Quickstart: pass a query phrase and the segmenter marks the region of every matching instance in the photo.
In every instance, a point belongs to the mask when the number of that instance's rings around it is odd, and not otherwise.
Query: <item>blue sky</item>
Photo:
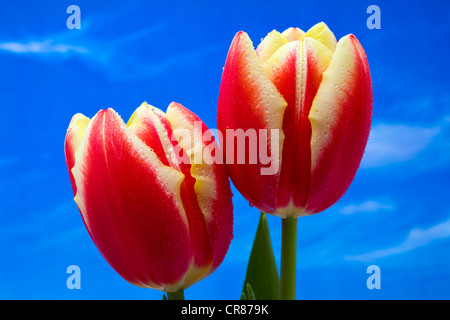
[[[339,39],[350,32],[357,36],[366,51],[372,75],[374,95],[374,114],[371,135],[363,161],[351,187],[341,200],[325,212],[298,220],[298,299],[450,299],[450,209],[449,200],[450,152],[450,65],[448,61],[450,26],[450,4],[440,1],[295,1],[279,2],[209,1],[205,2],[185,1],[179,2],[149,1],[145,4],[135,1],[40,1],[10,1],[2,3],[0,11],[0,104],[3,121],[0,131],[3,146],[0,151],[0,299],[161,299],[160,291],[135,287],[124,280],[105,262],[91,241],[74,202],[64,158],[63,145],[66,129],[73,114],[80,112],[91,118],[100,108],[112,107],[127,119],[144,100],[164,110],[171,101],[177,101],[197,113],[211,128],[215,128],[217,99],[222,69],[231,40],[237,31],[245,30],[256,44],[270,31],[296,26],[305,30],[320,21],[325,21]],[[234,190],[235,219],[234,238],[224,262],[213,275],[185,291],[188,299],[234,299],[239,297],[259,214]],[[81,30],[68,30],[66,7],[76,3],[81,9]],[[368,30],[366,7],[376,3],[381,9],[381,30]],[[66,268],[73,263],[81,268],[81,290],[68,290]],[[381,269],[381,290],[366,288],[367,267],[374,264]],[[275,217],[268,217],[278,264],[282,221]]]

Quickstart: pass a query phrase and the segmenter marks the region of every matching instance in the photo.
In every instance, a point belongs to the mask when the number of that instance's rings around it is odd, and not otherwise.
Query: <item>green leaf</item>
[[[250,284],[248,282],[247,284],[244,288],[244,291],[242,292],[240,300],[256,300],[255,297],[253,290]]]
[[[166,294],[163,294],[162,300],[168,300]]]
[[[279,298],[280,283],[275,259],[266,216],[262,211],[260,218],[253,245],[248,264],[244,286],[242,292],[244,293],[248,300],[278,300]]]
[[[247,283],[247,293],[248,299],[246,300],[256,300],[254,292],[250,284],[251,283]]]

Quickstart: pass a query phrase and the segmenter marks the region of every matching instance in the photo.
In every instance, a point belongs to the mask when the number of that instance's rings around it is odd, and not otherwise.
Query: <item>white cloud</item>
[[[43,41],[17,42],[6,42],[0,43],[0,50],[7,51],[15,53],[35,53],[40,54],[55,53],[59,53],[64,54],[72,52],[79,53],[87,53],[88,51],[85,47],[75,46],[69,44],[59,43],[55,43],[51,40],[47,40]]]
[[[53,54],[65,55],[76,54],[84,59],[88,66],[105,74],[112,79],[127,80],[132,80],[155,77],[169,70],[204,60],[206,56],[219,50],[221,46],[212,44],[204,46],[198,46],[173,50],[166,48],[161,48],[159,44],[152,45],[161,52],[158,59],[150,59],[145,50],[141,50],[142,46],[148,39],[154,39],[164,32],[167,23],[157,21],[145,28],[133,32],[120,34],[112,39],[105,40],[91,37],[90,33],[85,33],[87,28],[85,22],[80,31],[67,33],[53,34],[37,40],[17,40],[9,42],[0,42],[0,51],[16,54],[32,54],[43,57]]]
[[[406,239],[399,245],[383,249],[372,251],[364,254],[351,256],[346,257],[347,260],[354,260],[366,262],[373,261],[377,259],[407,252],[423,246],[429,243],[434,240],[450,237],[450,219],[427,229],[421,229],[417,228],[410,231]]]
[[[360,204],[354,205],[348,205],[340,209],[339,212],[343,214],[350,215],[355,213],[366,212],[374,212],[380,210],[389,210],[394,208],[391,205],[385,204],[379,202],[373,201],[367,201],[365,202]]]
[[[430,145],[434,137],[440,133],[440,127],[417,127],[401,125],[378,124],[372,128],[371,133],[361,165],[362,168],[370,168],[406,161],[414,158],[429,145]]]

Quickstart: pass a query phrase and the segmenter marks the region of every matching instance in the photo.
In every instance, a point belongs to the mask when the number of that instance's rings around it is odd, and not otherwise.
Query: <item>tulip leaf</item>
[[[242,292],[240,300],[256,300],[255,297],[253,290],[250,284],[248,282],[247,284],[243,292]]]
[[[248,296],[247,300],[256,300],[255,295],[251,286],[250,283],[247,283],[247,296]]]
[[[259,222],[249,260],[242,294],[246,299],[244,300],[278,300],[280,287],[279,278],[271,241],[267,219],[265,214],[261,213]]]

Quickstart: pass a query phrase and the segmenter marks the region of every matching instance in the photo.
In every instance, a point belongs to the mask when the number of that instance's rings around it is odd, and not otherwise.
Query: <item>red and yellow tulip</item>
[[[272,141],[268,135],[266,142],[258,148],[266,148],[272,160],[280,165],[279,170],[273,175],[260,174],[265,163],[227,163],[229,174],[236,187],[250,203],[262,211],[284,217],[297,217],[323,211],[336,202],[348,189],[360,164],[369,135],[372,113],[372,86],[368,63],[362,46],[354,35],[347,35],[337,42],[335,36],[324,23],[319,23],[305,33],[297,28],[290,28],[281,33],[274,30],[266,36],[255,50],[248,35],[241,31],[236,34],[229,50],[222,77],[218,105],[218,129],[223,132],[228,129],[257,130],[280,130],[279,139]],[[278,153],[270,154],[271,144],[279,144]],[[228,137],[223,134],[223,149],[227,151]],[[250,152],[247,144],[245,152]]]
[[[203,135],[209,128],[194,114],[177,103],[171,103],[166,113],[145,103],[134,112],[127,125],[113,109],[100,110],[92,119],[77,113],[70,123],[65,142],[65,155],[76,202],[91,238],[108,263],[126,280],[138,286],[149,287],[171,292],[186,288],[213,272],[223,260],[232,238],[232,196],[224,165],[218,164],[193,163],[194,154],[216,145],[214,140],[208,142],[193,138]],[[186,139],[177,140],[182,134]]]

